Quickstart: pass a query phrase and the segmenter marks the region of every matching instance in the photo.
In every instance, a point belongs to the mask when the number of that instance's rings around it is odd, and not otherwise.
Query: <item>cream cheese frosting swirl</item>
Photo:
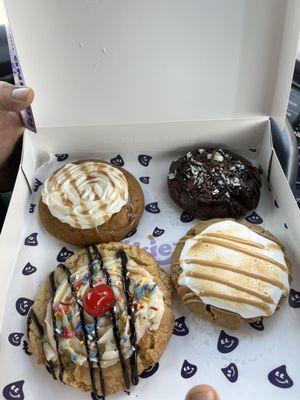
[[[135,308],[135,329],[138,342],[148,330],[153,331],[158,330],[164,310],[163,294],[149,273],[129,257],[127,265],[130,281],[130,291],[134,299],[133,303]],[[72,361],[78,365],[87,367],[87,353],[83,341],[83,333],[79,315],[79,307],[73,298],[67,278],[64,278],[57,288],[53,303],[56,319],[56,332],[59,337],[59,350],[68,354]],[[94,319],[84,311],[85,324],[89,333],[90,360],[96,365],[97,361],[97,353],[96,342],[101,353],[101,367],[106,368],[113,365],[119,361],[119,356],[114,337],[112,324],[109,315],[105,315],[97,319],[98,343],[95,339]],[[112,255],[104,255],[103,262],[111,278],[111,285],[116,299],[114,308],[117,318],[121,339],[121,350],[125,359],[129,358],[133,351],[130,341],[130,330],[128,316],[126,310],[126,296],[122,288],[121,275],[121,260]],[[45,320],[46,325],[44,350],[47,361],[56,361],[58,356],[54,337],[51,304],[51,300],[48,304]],[[89,276],[88,259],[84,257],[75,273],[71,274],[71,282],[77,293],[78,299],[82,298],[85,292],[89,287]],[[93,279],[95,285],[106,283],[102,270],[94,272]]]
[[[179,262],[182,271],[177,282],[191,289],[205,304],[210,305],[239,314],[244,318],[253,318],[261,316],[268,316],[273,314],[282,296],[287,296],[289,289],[289,271],[285,259],[284,252],[279,244],[255,232],[246,226],[230,220],[227,220],[210,225],[199,234],[186,240],[180,255]],[[186,302],[196,301],[187,295]]]
[[[47,206],[51,214],[61,222],[66,223],[72,227],[79,229],[90,229],[101,225],[111,218],[112,215],[120,211],[122,207],[128,203],[129,197],[128,183],[126,178],[122,171],[112,165],[98,161],[85,161],[77,164],[73,163],[67,164],[46,180],[42,190],[42,200]]]

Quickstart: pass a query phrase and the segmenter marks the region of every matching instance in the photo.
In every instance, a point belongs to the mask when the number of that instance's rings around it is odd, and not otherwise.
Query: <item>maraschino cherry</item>
[[[91,288],[86,291],[83,298],[83,306],[86,312],[90,315],[94,317],[100,317],[108,311],[114,306],[114,293],[111,287],[105,284],[101,284]]]

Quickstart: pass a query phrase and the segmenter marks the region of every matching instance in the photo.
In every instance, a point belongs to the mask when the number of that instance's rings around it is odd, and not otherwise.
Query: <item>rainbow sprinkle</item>
[[[62,314],[61,311],[56,311],[54,315],[56,315],[54,316],[60,319],[62,318]]]
[[[80,322],[76,329],[77,334],[78,336],[81,335],[82,331],[82,326]]]
[[[68,338],[70,336],[67,336],[71,333],[70,332],[69,333],[66,327],[63,327],[62,333],[62,337],[64,338]]]
[[[97,360],[97,354],[98,353],[95,352],[91,353],[89,358],[91,359],[89,360]]]
[[[72,305],[72,303],[70,302],[66,302],[60,301],[60,304],[67,307]]]
[[[145,295],[145,291],[147,287],[147,284],[143,284],[142,288],[141,289],[141,294],[143,298]]]
[[[79,280],[75,282],[74,287],[76,288],[82,285],[83,281],[84,280],[80,279]]]
[[[94,326],[92,325],[87,325],[86,323],[85,327],[88,332],[94,331]]]
[[[137,286],[134,290],[132,298],[139,299],[141,298],[145,300],[145,301],[149,301],[149,296],[150,298],[153,294],[158,284],[154,283],[151,288],[148,282],[147,284],[147,278],[144,278],[139,282],[138,287]]]
[[[144,277],[140,282],[139,285],[143,285],[147,282],[147,278]]]
[[[152,289],[150,289],[148,294],[151,295],[152,295],[157,286],[156,282],[151,288]]]
[[[75,362],[78,360],[79,356],[77,354],[73,353],[72,352],[71,359],[74,363]]]

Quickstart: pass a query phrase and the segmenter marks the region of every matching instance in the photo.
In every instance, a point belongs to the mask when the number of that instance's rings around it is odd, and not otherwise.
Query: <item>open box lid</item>
[[[37,92],[33,108],[37,127],[110,124],[145,122],[207,120],[214,119],[247,119],[273,116],[280,124],[284,120],[294,65],[300,19],[299,4],[298,0],[152,0],[27,0],[5,0],[13,34],[26,81]]]

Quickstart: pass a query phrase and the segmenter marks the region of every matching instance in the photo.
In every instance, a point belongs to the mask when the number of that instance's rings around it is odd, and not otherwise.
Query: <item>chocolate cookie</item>
[[[258,321],[263,317],[269,317],[278,309],[282,299],[288,295],[291,276],[291,264],[286,254],[284,246],[269,232],[259,226],[250,224],[242,220],[224,219],[213,219],[201,223],[188,231],[186,235],[178,243],[172,256],[172,265],[173,281],[180,299],[190,310],[203,317],[229,329],[237,329],[243,321],[250,323]]]
[[[131,384],[138,384],[140,374],[158,361],[164,350],[173,331],[174,321],[172,310],[172,288],[171,279],[157,264],[150,254],[140,248],[120,243],[111,243],[92,246],[78,252],[66,261],[65,265],[60,264],[51,274],[37,296],[28,318],[28,337],[31,348],[39,364],[44,364],[53,377],[66,384],[84,391],[91,391],[97,396],[110,394],[123,390],[129,394]]]
[[[137,227],[144,209],[144,198],[142,190],[136,179],[127,171],[103,161],[95,160],[88,160],[68,163],[48,178],[43,187],[39,206],[40,220],[48,232],[57,238],[74,245],[83,246],[99,243],[122,240],[133,230]]]
[[[233,217],[240,217],[245,215],[249,211],[257,207],[260,195],[261,179],[258,169],[253,166],[251,162],[227,150],[206,148],[192,151],[172,163],[169,169],[168,180],[169,193],[176,204],[193,216],[203,219]]]

